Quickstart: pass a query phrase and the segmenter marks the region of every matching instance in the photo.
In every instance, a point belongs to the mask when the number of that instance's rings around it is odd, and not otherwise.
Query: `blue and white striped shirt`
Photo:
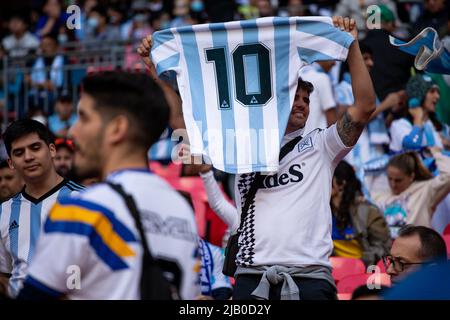
[[[36,199],[29,195],[24,190],[7,201],[2,203],[0,209],[0,272],[11,274],[9,282],[9,293],[13,298],[18,294],[26,275],[28,265],[32,258],[37,240],[41,230],[42,226],[46,219],[49,211],[56,201],[84,189],[85,188],[69,180],[64,180],[40,198]]]
[[[167,29],[157,32],[153,36],[153,45],[151,55],[158,74],[168,71],[176,72],[178,85],[183,103],[183,114],[193,154],[206,154],[217,169],[231,173],[241,173],[257,171],[276,171],[278,167],[278,154],[296,92],[299,68],[318,60],[346,60],[349,47],[353,40],[349,34],[334,27],[330,17],[268,17],[254,20],[207,24]]]

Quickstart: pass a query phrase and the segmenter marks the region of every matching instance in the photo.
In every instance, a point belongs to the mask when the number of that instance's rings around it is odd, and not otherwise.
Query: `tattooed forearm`
[[[364,128],[365,124],[364,122],[358,122],[354,121],[348,111],[347,109],[342,117],[337,121],[337,130],[340,137],[345,146],[354,146],[358,140]]]

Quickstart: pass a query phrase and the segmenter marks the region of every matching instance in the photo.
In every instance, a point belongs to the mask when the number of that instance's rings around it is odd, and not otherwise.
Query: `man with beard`
[[[138,299],[143,296],[140,286],[143,249],[135,222],[141,220],[151,253],[181,298],[193,299],[200,293],[199,282],[198,236],[193,212],[187,201],[163,180],[150,172],[148,166],[147,151],[159,137],[168,123],[169,111],[162,93],[158,86],[146,75],[121,72],[109,72],[84,78],[83,93],[78,104],[78,119],[70,131],[75,143],[75,172],[80,177],[100,176],[105,182],[86,189],[82,194],[59,201],[53,207],[44,226],[28,276],[19,298],[29,299],[44,298],[93,299]],[[120,185],[134,201],[139,215],[136,221],[123,197],[109,183]],[[68,270],[73,280],[68,287]]]
[[[56,155],[53,161],[57,172],[63,177],[68,177],[72,169],[73,164],[74,152],[74,148],[72,140],[61,138],[55,139]]]
[[[5,131],[4,136],[5,146],[9,157],[8,164],[17,171],[25,183],[22,191],[1,205],[0,216],[0,277],[9,278],[9,295],[15,297],[18,293],[25,278],[28,266],[34,254],[37,240],[48,211],[56,201],[76,191],[80,191],[82,187],[60,176],[56,171],[53,162],[56,152],[49,130],[42,124],[34,120],[27,119],[13,122]]]
[[[0,163],[0,203],[7,200],[22,190],[24,184],[23,180],[20,176],[16,170],[10,168],[7,160],[2,160]]]

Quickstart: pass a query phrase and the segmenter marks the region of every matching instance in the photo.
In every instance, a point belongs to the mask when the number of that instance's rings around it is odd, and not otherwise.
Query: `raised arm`
[[[207,165],[201,165],[202,167],[199,174],[203,181],[205,188],[207,194],[208,202],[211,208],[227,225],[230,229],[233,235],[239,226],[239,216],[236,208],[226,200],[215,179],[213,174],[212,167]]]
[[[352,88],[354,96],[354,104],[348,108],[337,122],[337,130],[340,137],[346,146],[351,146],[355,145],[365,126],[369,121],[372,113],[375,109],[375,95],[372,82],[368,71],[364,63],[357,39],[357,31],[354,19],[339,17],[333,17],[333,21],[334,25],[344,31],[350,32],[355,40],[350,46],[347,60],[352,80]]]
[[[150,58],[150,53],[152,45],[152,36],[150,35],[142,39],[141,43],[137,50],[142,59],[144,63],[148,69],[153,79],[159,86],[162,90],[169,106],[170,110],[170,117],[169,124],[172,129],[184,129],[185,125],[182,110],[182,102],[180,97],[175,91],[170,84],[160,79],[158,76],[154,65]]]

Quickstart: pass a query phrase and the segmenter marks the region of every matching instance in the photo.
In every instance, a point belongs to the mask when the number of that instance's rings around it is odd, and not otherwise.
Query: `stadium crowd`
[[[99,187],[82,192],[83,186],[92,186],[109,176],[111,182],[123,183],[127,191],[134,193],[132,179],[144,185],[163,190],[166,186],[132,173],[116,176],[113,169],[97,168],[97,175],[83,175],[74,170],[74,154],[81,151],[86,163],[110,164],[121,156],[130,157],[120,168],[140,166],[143,149],[151,170],[172,186],[165,195],[169,210],[179,203],[180,217],[186,219],[186,228],[200,236],[182,244],[170,243],[168,256],[183,261],[186,274],[195,269],[200,277],[201,294],[185,283],[177,284],[182,299],[242,299],[257,291],[261,277],[271,278],[266,273],[250,274],[236,273],[236,279],[222,274],[223,255],[228,239],[240,229],[239,203],[234,190],[236,176],[219,171],[206,164],[193,164],[174,150],[187,150],[186,146],[171,137],[173,130],[185,128],[176,82],[159,80],[150,58],[151,34],[162,29],[205,23],[233,21],[275,16],[341,16],[353,18],[359,31],[356,40],[363,62],[364,72],[355,73],[355,62],[318,61],[303,68],[299,76],[306,82],[298,87],[308,93],[309,116],[303,132],[333,126],[364,98],[369,101],[371,91],[356,91],[353,79],[361,81],[361,74],[370,74],[376,108],[372,111],[351,151],[337,164],[331,182],[331,231],[333,250],[330,260],[333,269],[331,294],[318,295],[314,290],[331,290],[322,283],[326,276],[299,276],[300,296],[306,299],[351,299],[376,298],[400,299],[405,298],[427,299],[435,296],[415,296],[400,286],[403,282],[413,288],[409,275],[415,273],[419,284],[421,273],[438,287],[435,291],[449,298],[449,289],[444,280],[435,282],[427,268],[442,263],[450,275],[447,259],[450,255],[450,75],[427,73],[414,68],[414,58],[389,44],[389,35],[409,40],[427,27],[434,27],[448,51],[450,47],[449,0],[402,1],[378,0],[274,0],[188,0],[84,1],[36,0],[15,9],[3,10],[0,19],[0,75],[20,67],[29,70],[20,78],[0,77],[0,105],[3,120],[0,171],[0,290],[11,297],[34,298],[37,294],[34,286],[59,284],[42,290],[48,298],[55,292],[61,297],[63,284],[54,277],[43,275],[50,252],[40,251],[27,279],[27,268],[36,249],[58,250],[58,235],[46,235],[39,247],[35,247],[42,223],[48,231],[62,228],[58,223],[69,207],[102,195],[106,198],[103,205],[113,212],[119,200]],[[110,43],[125,47],[122,69],[131,71],[132,77],[143,77],[140,84],[120,74],[118,80],[102,77],[101,68],[88,70],[94,80],[66,85],[74,81],[73,70],[64,67],[77,64],[77,50],[104,50]],[[90,103],[83,91],[97,103],[110,104],[113,116],[130,115],[118,102],[138,106],[145,102],[158,103],[158,95],[165,97],[170,114],[160,110],[131,114],[133,124],[125,124],[105,116],[109,109],[97,109],[111,128],[101,144],[89,146],[89,142],[97,143]],[[31,228],[13,239],[11,235],[22,223],[13,208],[24,199],[31,201],[29,215],[39,213],[38,222],[28,222]],[[135,281],[136,275],[123,275],[118,280],[117,295],[106,295],[111,289],[105,283],[100,286],[99,297],[138,298],[135,294],[126,294],[127,282]],[[81,28],[69,29],[65,24],[70,15],[65,9],[74,3],[81,8]],[[371,5],[377,5],[380,15],[380,27],[370,29],[366,23]],[[277,288],[270,292],[270,299],[289,296],[282,280],[269,280]],[[26,155],[42,160],[42,171],[27,167]],[[149,83],[141,73],[150,74],[154,81],[148,94],[141,93],[142,83]],[[151,244],[161,245],[161,239],[149,238],[149,249],[157,255],[163,254]],[[201,264],[194,267],[192,244],[197,243]],[[82,194],[76,202],[64,202],[60,197],[71,194]],[[86,280],[87,286],[102,278],[104,270],[94,269],[96,278]],[[137,249],[123,245],[117,240],[114,253]],[[373,279],[374,269],[379,286],[372,290],[364,290]],[[17,243],[25,240],[33,243],[23,253]],[[139,205],[150,206],[144,192],[136,201]],[[62,214],[52,209],[48,223],[45,218],[55,201]],[[80,255],[70,260],[65,252],[61,261],[84,261]],[[126,141],[136,141],[136,151],[127,148]],[[112,89],[124,85],[124,98]],[[82,250],[84,243],[72,242],[67,245]],[[97,297],[93,294],[69,297],[87,299]],[[116,225],[130,225],[121,216]],[[142,94],[143,100],[128,98],[137,93]],[[147,132],[145,119],[155,127]],[[109,268],[120,268],[113,262],[109,261]],[[105,155],[95,156],[95,148]],[[238,283],[239,293],[233,292]]]

